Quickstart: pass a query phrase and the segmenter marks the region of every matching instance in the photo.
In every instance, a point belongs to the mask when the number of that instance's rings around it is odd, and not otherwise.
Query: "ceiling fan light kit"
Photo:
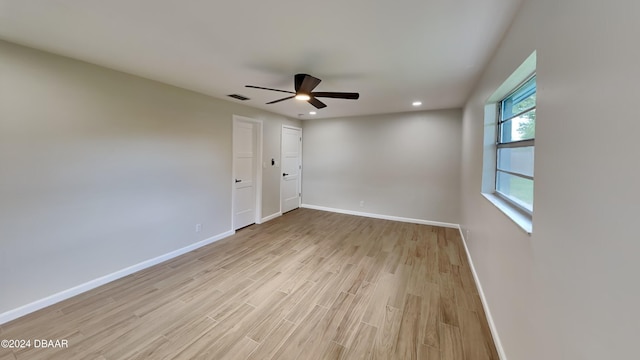
[[[310,75],[306,74],[296,74],[294,77],[294,86],[295,92],[284,90],[248,85],[246,87],[294,94],[265,104],[272,104],[294,98],[298,100],[310,102],[309,103],[318,109],[328,106],[316,98],[330,98],[356,100],[359,98],[359,93],[347,92],[312,92],[317,87],[321,80]]]

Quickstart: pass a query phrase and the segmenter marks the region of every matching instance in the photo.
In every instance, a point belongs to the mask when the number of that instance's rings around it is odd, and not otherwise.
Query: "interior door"
[[[293,127],[283,126],[282,131],[282,152],[281,161],[282,167],[281,196],[281,206],[283,214],[284,213],[300,207],[302,156],[302,129]]]
[[[239,120],[234,120],[233,135],[233,150],[234,188],[233,221],[234,229],[238,229],[249,225],[255,223],[256,195],[255,197],[256,169],[256,124]]]

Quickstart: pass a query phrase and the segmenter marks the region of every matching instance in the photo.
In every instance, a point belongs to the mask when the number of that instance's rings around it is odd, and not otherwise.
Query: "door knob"
[[[243,180],[235,179],[235,183],[238,183],[242,181]]]
[[[284,173],[283,172],[283,177],[287,176],[290,174]]]

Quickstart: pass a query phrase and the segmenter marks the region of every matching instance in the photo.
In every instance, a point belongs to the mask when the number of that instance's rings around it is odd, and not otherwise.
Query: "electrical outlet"
[[[364,207],[365,206],[365,202],[364,201],[360,201],[359,205],[360,207]]]
[[[195,232],[197,233],[201,232],[202,228],[202,224],[196,224],[195,228]]]

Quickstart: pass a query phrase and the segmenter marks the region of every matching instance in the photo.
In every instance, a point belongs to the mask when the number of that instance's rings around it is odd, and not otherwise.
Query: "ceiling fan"
[[[295,92],[283,90],[247,85],[246,87],[280,92],[294,94],[290,96],[266,103],[267,104],[272,104],[294,98],[308,102],[318,109],[328,106],[316,98],[334,98],[355,100],[359,98],[359,93],[343,92],[313,92],[313,89],[318,86],[321,80],[310,75],[306,74],[296,74],[294,78],[294,84]]]

